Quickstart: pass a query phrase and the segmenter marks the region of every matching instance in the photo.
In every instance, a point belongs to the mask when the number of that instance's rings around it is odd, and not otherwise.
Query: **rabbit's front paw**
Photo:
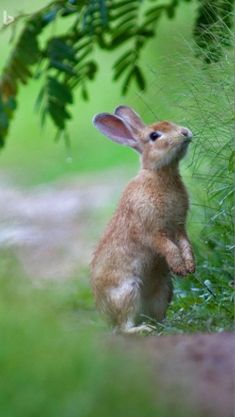
[[[189,260],[185,262],[186,267],[187,271],[187,273],[194,273],[196,268],[195,263],[193,260]]]
[[[175,264],[177,263],[175,263],[170,265],[170,269],[174,274],[183,276],[187,275],[188,272],[186,268],[184,263],[182,262],[180,263]]]

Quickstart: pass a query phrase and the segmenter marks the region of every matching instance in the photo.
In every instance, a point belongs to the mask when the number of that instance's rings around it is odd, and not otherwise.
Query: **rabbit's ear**
[[[120,105],[122,106],[119,106],[115,109],[114,114],[118,116],[130,125],[130,127],[136,131],[142,130],[145,126],[140,117],[135,111],[130,108],[131,107]]]
[[[123,119],[117,116],[107,113],[103,113],[96,115],[93,119],[93,123],[98,130],[112,140],[118,143],[132,147],[140,152],[137,141],[134,137],[130,129]]]

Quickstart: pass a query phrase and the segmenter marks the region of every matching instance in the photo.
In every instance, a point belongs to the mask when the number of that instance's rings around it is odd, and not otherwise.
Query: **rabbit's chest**
[[[149,208],[151,212],[152,222],[152,227],[157,226],[169,227],[173,227],[178,225],[184,223],[186,218],[188,206],[188,202],[186,196],[179,193],[175,192],[168,192],[158,196],[150,201]]]

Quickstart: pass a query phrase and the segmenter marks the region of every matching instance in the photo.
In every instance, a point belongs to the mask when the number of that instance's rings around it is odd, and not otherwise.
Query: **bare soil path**
[[[111,213],[116,204],[122,189],[128,178],[126,173],[118,171],[113,171],[109,173],[93,175],[89,177],[79,177],[74,179],[36,187],[29,189],[17,187],[0,175],[0,250],[9,249],[19,263],[25,275],[34,278],[60,280],[75,276],[83,269],[88,267],[92,251],[107,221],[107,215]]]

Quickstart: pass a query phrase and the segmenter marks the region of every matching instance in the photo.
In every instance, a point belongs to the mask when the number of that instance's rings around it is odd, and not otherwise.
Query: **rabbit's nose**
[[[181,128],[181,134],[186,137],[186,138],[191,139],[193,135],[192,134],[192,133],[189,129],[185,128]]]

